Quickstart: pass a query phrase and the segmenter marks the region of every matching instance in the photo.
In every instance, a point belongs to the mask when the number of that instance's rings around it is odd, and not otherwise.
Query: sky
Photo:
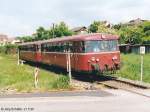
[[[0,34],[6,34],[10,36],[10,37],[19,36],[30,35],[34,33],[39,26],[42,26],[46,28],[52,26],[52,23],[59,23],[60,21],[64,21],[71,28],[79,26],[88,26],[95,20],[106,20],[114,24],[122,22],[127,22],[132,19],[140,18],[143,19],[150,20],[150,0],[0,0]]]

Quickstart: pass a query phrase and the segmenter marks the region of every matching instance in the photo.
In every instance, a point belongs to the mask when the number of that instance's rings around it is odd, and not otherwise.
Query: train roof
[[[35,44],[36,45],[44,43],[57,42],[61,42],[76,41],[81,41],[96,40],[116,40],[120,38],[118,37],[120,36],[111,34],[97,33],[90,33],[92,34],[77,35],[70,36],[66,36],[59,38],[61,37],[45,40],[30,42],[28,42],[20,44],[18,45],[30,45]]]

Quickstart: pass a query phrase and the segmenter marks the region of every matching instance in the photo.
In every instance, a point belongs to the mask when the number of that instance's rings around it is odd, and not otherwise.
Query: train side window
[[[84,47],[84,42],[81,42],[77,41],[79,42],[74,42],[73,47],[73,52],[79,53],[83,53],[85,48]]]
[[[74,42],[60,42],[58,43],[52,43],[42,44],[41,47],[42,51],[47,52],[68,52],[66,51],[70,50],[70,52],[74,52],[73,46],[74,48],[73,43]]]
[[[72,52],[73,52],[73,42],[68,42],[67,45],[67,51],[71,50],[69,51]]]
[[[52,47],[51,43],[47,43],[47,52],[50,52],[51,51],[51,47]]]
[[[56,52],[60,52],[61,50],[61,43],[56,43]]]
[[[32,51],[38,51],[39,50],[38,45],[32,45],[31,50]]]
[[[56,46],[56,50],[57,52],[61,52],[62,50],[62,44],[61,43],[57,43]]]
[[[50,50],[51,45],[48,43],[46,45],[46,51],[49,52]]]
[[[39,53],[41,51],[41,47],[38,45],[34,45],[34,49],[33,47],[34,51],[38,51]]]
[[[45,51],[45,44],[42,44],[42,51]]]
[[[28,51],[27,46],[22,46],[22,50],[24,51]]]
[[[56,43],[53,43],[52,52],[55,52],[56,50]]]
[[[67,50],[67,43],[65,41],[63,44],[63,52],[66,52]]]
[[[51,47],[52,47],[51,43],[45,43],[47,44],[43,44],[42,47],[42,51],[46,52],[50,52],[51,51]]]
[[[41,51],[45,51],[44,46],[46,44],[41,44]]]
[[[45,43],[41,45],[41,50],[44,52],[48,52],[48,45],[49,44]]]
[[[63,43],[60,43],[60,52],[63,52],[64,50],[64,48]]]

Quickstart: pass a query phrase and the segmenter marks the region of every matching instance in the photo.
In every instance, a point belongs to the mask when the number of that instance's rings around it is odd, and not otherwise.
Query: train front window
[[[86,41],[85,44],[85,52],[103,52],[112,51],[116,51],[117,49],[117,40],[105,40],[103,41]]]

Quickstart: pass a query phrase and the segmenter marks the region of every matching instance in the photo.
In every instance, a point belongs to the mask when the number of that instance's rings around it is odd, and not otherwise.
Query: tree
[[[54,25],[54,27],[50,27],[49,29],[45,29],[44,27],[40,26],[36,31],[36,33],[31,36],[27,36],[19,37],[17,38],[20,39],[21,41],[28,42],[33,41],[44,40],[46,39],[59,37],[72,35],[73,33],[73,32],[69,30],[68,26],[63,22],[59,22],[61,23]]]
[[[68,26],[63,22],[59,22],[61,23],[55,25],[53,29],[52,27],[50,30],[51,34],[53,31],[55,36],[56,37],[69,36],[73,34],[73,32],[69,30]]]
[[[100,22],[102,21],[94,21],[89,27],[89,32],[96,33],[103,33],[116,34],[116,32],[114,28],[108,27],[104,21]]]
[[[50,38],[49,37],[49,33],[47,29],[46,31],[43,27],[39,27],[36,31],[36,32],[34,36],[34,40],[42,40]]]
[[[34,40],[32,36],[23,36],[21,37],[17,37],[17,39],[18,39],[22,42],[30,42]]]
[[[120,36],[120,43],[133,44],[141,44],[142,42],[142,38],[143,34],[141,29],[138,27],[132,26],[128,26],[126,27],[122,27],[118,32],[118,33]]]
[[[117,33],[115,30],[115,29],[107,27],[105,24],[101,23],[98,27],[98,31],[96,32],[103,33],[114,34],[118,34]]]
[[[136,24],[131,26],[123,24],[120,26],[119,25],[119,30],[117,31],[120,36],[120,43],[135,44],[140,44],[145,43],[143,44],[147,43],[146,44],[150,43],[150,23],[149,21],[145,21],[147,22],[144,22],[140,24]],[[114,27],[117,28],[118,28],[118,27]]]
[[[39,27],[36,31],[35,37],[34,35],[35,40],[42,40],[46,39],[59,37],[72,35],[72,33],[69,29],[67,25],[63,22],[58,23],[60,24],[55,24],[54,26],[49,28],[50,29],[44,29],[43,27]]]
[[[117,30],[119,30],[122,26],[121,22],[120,24],[117,24],[113,25],[113,28]]]
[[[142,39],[144,44],[150,44],[150,21],[148,21],[144,22],[141,26],[143,29],[143,31],[144,35]]]
[[[100,22],[98,21],[94,21],[89,27],[88,31],[92,33],[96,33],[98,30],[98,26],[99,28]]]

